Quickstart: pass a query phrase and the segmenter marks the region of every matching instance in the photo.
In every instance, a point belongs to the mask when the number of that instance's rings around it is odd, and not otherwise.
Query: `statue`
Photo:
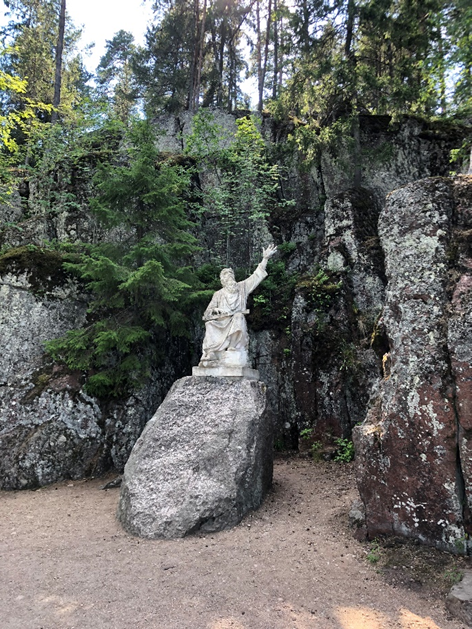
[[[200,372],[200,368],[237,367],[246,367],[247,362],[248,335],[245,315],[250,312],[246,309],[247,297],[267,276],[266,268],[268,260],[276,253],[277,247],[272,244],[263,250],[263,256],[262,260],[252,275],[248,278],[240,282],[235,282],[234,271],[230,268],[223,269],[220,274],[220,280],[223,288],[215,292],[203,316],[206,329],[203,345],[203,354],[196,372]]]

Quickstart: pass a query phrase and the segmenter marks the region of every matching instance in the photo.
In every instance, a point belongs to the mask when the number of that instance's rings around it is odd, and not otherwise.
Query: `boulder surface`
[[[255,381],[227,378],[185,377],[176,382],[136,443],[125,468],[117,517],[128,532],[145,538],[175,538],[199,531],[209,532],[221,530],[236,525],[248,511],[256,508],[260,505],[272,479],[272,426],[266,410],[265,385]]]
[[[461,581],[453,586],[446,599],[446,606],[449,612],[464,623],[468,627],[472,627],[472,570],[466,570]]]
[[[379,220],[379,230],[385,257],[388,282],[384,309],[377,328],[388,338],[389,349],[383,357],[384,377],[374,388],[366,421],[354,429],[359,489],[365,508],[367,535],[372,538],[380,534],[392,534],[415,538],[422,542],[455,552],[464,552],[472,529],[470,510],[471,484],[471,436],[469,404],[472,348],[471,290],[472,286],[470,242],[472,183],[466,176],[454,180],[442,178],[426,179],[391,193]]]

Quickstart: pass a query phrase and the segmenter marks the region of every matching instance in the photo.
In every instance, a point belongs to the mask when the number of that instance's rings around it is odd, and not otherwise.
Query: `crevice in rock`
[[[465,480],[462,467],[460,448],[460,441],[462,428],[458,416],[456,398],[456,387],[454,382],[453,385],[453,406],[456,425],[456,489],[459,502],[461,506],[462,516],[462,524],[467,537],[468,539],[472,532],[472,521],[470,508],[467,497]],[[471,549],[470,544],[464,544],[464,548],[467,555],[471,554]]]
[[[181,122],[180,118],[177,115],[175,118],[175,129],[178,140],[180,140],[180,147],[182,151],[183,152],[185,148],[184,143],[184,137],[183,133],[185,125],[185,122]]]
[[[448,316],[446,327],[447,348],[446,353],[452,392],[452,403],[456,428],[456,490],[462,513],[462,525],[468,540],[472,533],[472,515],[467,493],[467,480],[464,474],[461,452],[461,440],[465,431],[460,420],[458,393],[458,384],[453,366],[449,341],[448,324],[454,311],[453,302],[453,296],[458,282],[464,269],[461,269],[461,254],[464,250],[464,246],[468,241],[467,236],[464,240],[461,237],[467,222],[463,223],[464,217],[468,215],[461,210],[461,200],[456,185],[451,191],[453,198],[451,220],[451,227],[448,248],[448,282],[446,286],[446,293],[448,301],[447,310]],[[470,556],[472,549],[469,541],[463,545],[466,554]]]
[[[457,386],[452,366],[450,353],[447,350],[446,354],[452,391],[452,405],[454,414],[456,429],[456,490],[459,503],[461,507],[462,517],[462,525],[468,538],[472,533],[472,520],[470,507],[467,496],[466,489],[466,483],[463,471],[460,446],[461,435],[463,431],[459,417],[457,397]],[[463,544],[467,554],[471,554],[472,549],[469,544]]]

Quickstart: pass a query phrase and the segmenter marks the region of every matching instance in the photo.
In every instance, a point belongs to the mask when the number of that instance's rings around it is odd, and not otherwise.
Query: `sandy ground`
[[[355,540],[347,525],[347,513],[356,493],[350,465],[291,459],[276,461],[274,488],[262,507],[234,529],[202,537],[191,537],[175,541],[143,540],[127,535],[114,518],[120,489],[101,490],[104,479],[68,482],[34,491],[0,492],[0,629],[393,629],[458,629],[464,626],[447,615],[443,597],[432,590],[415,588],[407,580],[394,583],[367,560],[368,546]]]

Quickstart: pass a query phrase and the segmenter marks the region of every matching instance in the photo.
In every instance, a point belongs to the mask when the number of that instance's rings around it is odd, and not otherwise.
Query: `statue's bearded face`
[[[220,280],[223,287],[231,292],[237,292],[237,283],[234,276],[234,272],[230,269],[225,269],[220,275]]]

